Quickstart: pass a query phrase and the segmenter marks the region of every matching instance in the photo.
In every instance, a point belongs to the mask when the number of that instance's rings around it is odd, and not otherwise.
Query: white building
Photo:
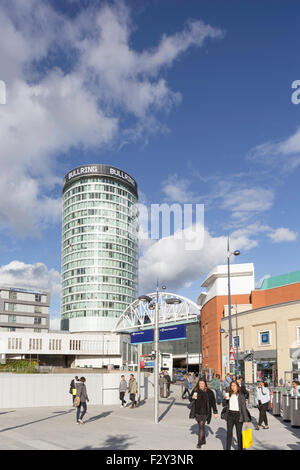
[[[92,334],[73,334],[65,332],[53,332],[41,333],[25,332],[21,330],[17,332],[1,332],[0,337],[0,354],[1,362],[5,363],[7,359],[37,359],[43,365],[71,368],[78,367],[85,367],[102,368],[113,364],[115,368],[122,368],[133,363],[137,364],[136,355],[136,348],[130,344],[130,335],[100,334],[101,333]]]
[[[228,269],[227,265],[218,265],[211,271],[210,271],[202,285],[206,290],[201,292],[198,298],[198,304],[202,307],[212,299],[216,297],[224,296],[228,296]],[[230,285],[231,295],[235,295],[250,294],[255,288],[254,263],[234,264],[236,263],[230,265]]]

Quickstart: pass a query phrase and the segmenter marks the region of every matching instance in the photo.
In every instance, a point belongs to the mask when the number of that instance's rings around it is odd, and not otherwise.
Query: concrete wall
[[[68,406],[72,405],[72,397],[69,391],[71,381],[75,374],[22,374],[0,373],[0,409],[11,408],[36,407],[49,406]],[[93,374],[86,375],[86,385],[91,405],[109,405],[120,404],[119,397],[119,386],[121,374],[124,374],[128,383],[130,372],[119,372],[121,373]],[[153,375],[146,377],[142,372],[141,377],[141,391],[140,398],[141,400],[153,397],[154,393],[154,382]],[[138,378],[136,372],[134,377]]]

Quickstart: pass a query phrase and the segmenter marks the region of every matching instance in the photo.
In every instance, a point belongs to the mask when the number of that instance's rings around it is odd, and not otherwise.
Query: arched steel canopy
[[[192,322],[199,321],[200,313],[200,306],[191,300],[173,293],[160,292],[158,293],[159,315],[159,325],[191,323]],[[128,332],[141,329],[154,327],[155,308],[154,308],[157,298],[157,291],[146,295],[152,299],[151,303],[141,299],[137,299],[129,305],[118,320],[114,329],[114,332]]]

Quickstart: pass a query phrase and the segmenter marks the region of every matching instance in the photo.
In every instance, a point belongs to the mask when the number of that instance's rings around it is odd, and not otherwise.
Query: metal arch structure
[[[117,322],[113,331],[116,332],[122,333],[135,331],[141,329],[154,328],[155,322],[155,308],[153,308],[158,298],[159,312],[159,326],[175,324],[182,324],[198,322],[200,318],[200,307],[194,302],[182,296],[173,293],[161,292],[155,292],[146,295],[152,299],[150,303],[144,300],[137,299],[128,306]],[[167,299],[176,299],[180,300],[180,303],[167,303]]]

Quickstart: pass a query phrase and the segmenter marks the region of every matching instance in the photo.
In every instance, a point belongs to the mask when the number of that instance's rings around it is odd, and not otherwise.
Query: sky
[[[216,265],[226,263],[226,243],[229,236],[232,250],[239,249],[242,254],[231,262],[254,263],[257,288],[265,277],[299,270],[300,223],[298,218],[300,155],[300,106],[292,95],[298,91],[291,84],[300,79],[299,64],[300,31],[298,23],[300,4],[287,0],[126,0],[122,1],[82,0],[2,0],[0,4],[0,79],[5,85],[5,103],[0,99],[0,248],[1,252],[0,283],[46,289],[51,291],[51,324],[58,327],[60,312],[61,225],[61,201],[63,178],[71,168],[90,163],[102,163],[118,167],[130,174],[138,183],[140,203],[149,208],[154,204],[191,204],[204,206],[204,222],[197,224],[202,230],[203,242],[199,249],[188,250],[183,240],[171,233],[154,240],[141,235],[139,261],[140,293],[154,292],[157,280],[171,291],[196,301],[207,273]],[[183,238],[192,227],[182,226]]]

